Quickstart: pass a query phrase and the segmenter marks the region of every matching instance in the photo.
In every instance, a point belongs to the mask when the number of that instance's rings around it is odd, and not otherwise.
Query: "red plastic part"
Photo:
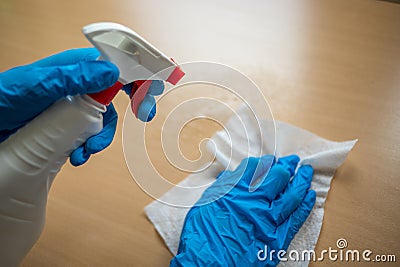
[[[152,80],[138,80],[140,81],[135,81],[133,84],[131,95],[131,106],[132,110],[136,117],[138,117],[138,109],[143,100],[147,93],[151,85]],[[177,66],[175,68],[166,81],[174,85],[178,83],[182,78],[185,74],[180,68],[181,67]],[[170,59],[174,62],[172,58]]]
[[[100,92],[91,94],[88,94],[91,98],[104,105],[109,105],[115,96],[123,86],[123,84],[117,81],[114,85]]]
[[[147,93],[151,85],[152,80],[138,80],[140,81],[135,81],[133,84],[131,95],[130,94],[131,100],[131,108],[137,118],[138,116],[138,109],[143,100]]]
[[[166,81],[174,85],[176,85],[182,78],[185,74],[180,68],[179,66],[176,66],[172,73],[170,75],[167,79]],[[171,57],[171,59],[175,64],[175,62]]]

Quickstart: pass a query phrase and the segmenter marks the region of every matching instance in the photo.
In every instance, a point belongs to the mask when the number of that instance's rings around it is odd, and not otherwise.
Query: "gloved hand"
[[[291,156],[280,158],[277,163],[272,156],[266,156],[259,158],[252,158],[244,159],[235,171],[225,171],[220,174],[214,184],[205,191],[199,201],[187,214],[182,232],[177,256],[171,260],[170,266],[276,266],[279,262],[277,251],[287,249],[291,241],[309,215],[315,202],[316,196],[315,191],[309,190],[313,174],[313,168],[309,165],[301,166],[295,175],[295,170],[299,160],[298,156]],[[249,184],[253,177],[261,177],[261,186],[255,191],[249,190]],[[222,197],[212,202],[209,201],[222,195]],[[271,258],[269,252],[275,250]],[[223,195],[228,189],[231,189],[227,194]],[[268,251],[264,251],[267,245]],[[268,253],[266,258],[264,253]]]
[[[28,65],[14,68],[0,74],[0,115],[1,119],[0,126],[0,143],[59,99],[71,95],[93,93],[106,89],[117,81],[119,72],[116,66],[108,62],[96,60],[100,54],[96,48],[84,48],[70,50],[57,54]],[[91,155],[105,149],[112,142],[115,132],[117,121],[117,114],[112,104],[110,104],[103,118],[104,127],[102,131],[96,135],[89,138],[86,142],[71,153],[70,161],[74,166],[78,166],[86,162]],[[139,118],[144,121],[150,121],[155,113],[155,101],[153,95],[161,94],[163,90],[163,83],[159,81],[154,81],[151,86],[147,95],[139,108]],[[125,89],[131,86],[126,85]]]

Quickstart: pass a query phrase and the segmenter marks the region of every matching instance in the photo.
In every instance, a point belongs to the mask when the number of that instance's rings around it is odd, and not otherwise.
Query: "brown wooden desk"
[[[178,62],[197,60],[217,61],[237,68],[252,78],[263,90],[270,103],[276,118],[307,129],[333,141],[359,138],[359,142],[344,164],[337,172],[326,203],[323,228],[317,246],[317,250],[335,246],[336,239],[344,237],[352,248],[368,248],[377,253],[400,254],[400,123],[400,5],[381,1],[344,0],[336,1],[183,1],[129,0],[105,1],[3,0],[0,4],[0,70],[26,63],[65,49],[89,46],[80,32],[82,25],[97,21],[117,21],[133,28]],[[46,227],[39,241],[24,260],[23,266],[167,266],[171,256],[162,241],[144,215],[143,207],[153,201],[135,185],[126,167],[122,152],[120,123],[114,142],[111,147],[80,168],[65,166],[57,178],[50,194]],[[119,114],[123,115],[128,101],[122,94],[114,101]]]

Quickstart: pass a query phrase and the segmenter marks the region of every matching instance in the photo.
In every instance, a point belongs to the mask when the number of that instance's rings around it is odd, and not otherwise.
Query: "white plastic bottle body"
[[[101,131],[103,124],[102,113],[106,111],[106,107],[87,96],[79,95],[62,99],[54,104],[10,137],[0,145],[0,266],[17,266],[39,237],[44,227],[47,198],[49,190],[54,178],[68,158],[71,152],[86,141],[89,137]]]

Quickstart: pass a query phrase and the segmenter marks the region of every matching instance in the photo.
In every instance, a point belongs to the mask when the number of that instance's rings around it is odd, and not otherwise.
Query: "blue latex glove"
[[[222,172],[212,186],[206,190],[197,204],[187,214],[181,235],[179,248],[177,256],[171,260],[170,266],[275,266],[280,262],[275,252],[272,258],[263,259],[265,251],[260,253],[267,246],[269,251],[273,250],[278,251],[287,249],[291,241],[309,215],[315,202],[316,196],[315,191],[309,190],[313,174],[313,168],[309,165],[301,166],[294,176],[294,172],[299,161],[298,156],[291,156],[280,158],[277,163],[272,156],[266,156],[259,158],[250,158],[243,160],[236,170]],[[250,192],[249,184],[253,177],[261,177],[261,185],[256,191]],[[210,203],[210,199],[214,199],[232,188],[229,192],[215,201]]]
[[[147,93],[144,98],[138,109],[138,118],[142,121],[146,122],[151,121],[154,117],[156,113],[156,102],[154,96],[160,95],[163,93],[164,89],[164,82],[159,80],[153,80],[149,88]],[[129,83],[131,84],[124,85],[123,89],[129,97],[131,95],[133,83]]]
[[[104,61],[96,61],[100,54],[96,48],[84,48],[70,50],[57,54],[28,65],[14,68],[0,74],[0,115],[1,119],[0,126],[0,143],[59,99],[69,95],[93,93],[106,89],[117,81],[120,72],[115,65]],[[79,147],[71,153],[70,162],[75,166],[85,163],[91,155],[104,149],[112,142],[115,132],[117,121],[117,113],[111,103],[103,115],[104,128],[100,133],[88,139],[86,143]],[[155,114],[155,103],[154,98],[149,92],[139,109],[142,116],[138,117],[144,121],[152,120],[152,116],[146,116],[142,114]],[[150,92],[156,91],[161,93],[163,89],[162,83],[152,83]]]

